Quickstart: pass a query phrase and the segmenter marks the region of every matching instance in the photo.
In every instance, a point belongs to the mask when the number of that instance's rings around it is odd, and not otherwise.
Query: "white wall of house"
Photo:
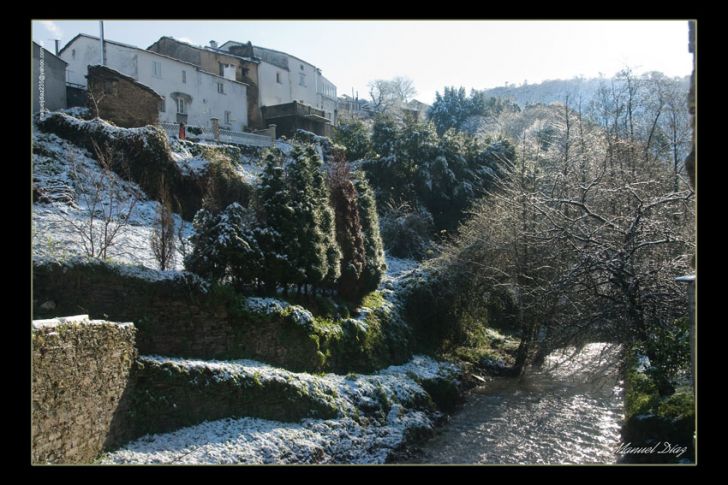
[[[317,91],[316,86],[319,75],[315,68],[310,64],[304,62],[292,56],[288,56],[288,61],[290,74],[291,90],[292,100],[301,101],[306,104],[317,108]]]
[[[327,118],[331,120],[332,124],[336,122],[336,114],[338,102],[337,97],[336,86],[325,78],[319,74],[319,79],[317,84],[318,96],[318,102],[316,107],[325,111]]]
[[[292,101],[290,85],[289,72],[277,66],[265,62],[261,62],[258,67],[259,88],[259,106],[269,106],[288,103]]]
[[[219,118],[222,128],[240,131],[248,125],[247,108],[246,85],[242,83],[202,71],[196,66],[163,56],[150,51],[106,42],[106,66],[132,77],[139,82],[146,85],[165,98],[164,110],[160,112],[160,122],[177,122],[177,113],[180,108],[187,112],[187,125],[212,129],[210,118]],[[69,76],[68,81],[86,87],[85,77],[89,65],[101,64],[100,49],[100,40],[89,37],[79,36],[63,49],[60,56],[68,65]],[[180,98],[185,99],[181,104],[176,101]]]
[[[259,106],[268,106],[289,103],[293,101],[300,101],[315,108],[325,110],[327,118],[334,122],[337,105],[336,86],[321,75],[321,71],[313,65],[294,56],[281,52],[255,46],[262,59],[258,67],[259,85]],[[221,49],[228,50],[231,46],[240,44],[233,41],[228,41],[222,45]],[[274,64],[275,62],[288,66],[288,70]]]

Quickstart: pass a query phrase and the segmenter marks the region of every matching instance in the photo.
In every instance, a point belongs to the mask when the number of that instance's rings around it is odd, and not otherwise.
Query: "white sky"
[[[688,20],[672,21],[212,21],[104,21],[105,38],[146,48],[160,37],[167,35],[198,45],[207,45],[211,39],[221,44],[230,39],[288,52],[320,67],[324,75],[337,86],[339,95],[358,91],[360,97],[368,97],[367,83],[372,80],[406,76],[412,79],[418,92],[416,98],[429,104],[433,101],[436,90],[442,92],[445,85],[481,89],[509,84],[535,83],[548,79],[565,79],[580,75],[586,77],[611,76],[624,67],[631,67],[635,72],[660,71],[669,76],[686,76],[692,71],[692,57],[688,51]],[[32,21],[32,39],[53,51],[52,39],[59,38],[62,46],[80,32],[98,36],[99,21],[45,21]]]

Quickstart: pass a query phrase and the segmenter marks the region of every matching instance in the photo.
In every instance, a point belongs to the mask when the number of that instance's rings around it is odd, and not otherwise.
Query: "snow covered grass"
[[[206,173],[213,158],[223,153],[232,163],[235,173],[247,183],[254,186],[258,184],[264,168],[264,163],[261,156],[251,156],[243,152],[236,146],[232,147],[209,143],[181,142],[175,139],[170,139],[170,147],[172,151],[172,158],[177,164],[183,174],[199,176]],[[228,154],[225,149],[230,150]]]
[[[36,129],[33,134],[33,172],[34,186],[47,194],[51,203],[34,203],[32,216],[33,222],[32,242],[34,256],[57,259],[85,255],[81,233],[77,227],[87,227],[92,219],[89,205],[93,198],[94,184],[102,178],[102,170],[98,163],[88,151],[53,134],[43,133]],[[137,184],[123,180],[112,172],[108,172],[106,183],[100,194],[94,218],[99,231],[103,211],[107,211],[111,202],[119,204],[118,214],[123,214],[135,200],[127,225],[122,228],[107,253],[107,258],[117,262],[154,268],[158,266],[151,249],[150,240],[159,203],[148,198]],[[178,214],[173,215],[176,227],[182,227],[183,239],[188,239],[192,233],[192,225],[182,220]],[[182,269],[182,254],[176,254],[175,269]],[[116,196],[106,189],[114,187]]]
[[[364,426],[349,418],[325,420],[305,420],[300,423],[285,423],[254,418],[226,419],[209,422],[170,433],[150,436],[139,440],[116,452],[110,454],[100,460],[100,464],[304,464],[321,463],[372,464],[385,463],[390,453],[404,442],[407,431],[431,429],[431,421],[423,412],[402,412],[394,407],[390,419],[382,426]]]
[[[421,384],[422,380],[436,378],[456,379],[459,369],[452,364],[438,362],[426,356],[415,356],[408,364],[390,367],[372,375],[318,375],[294,373],[249,360],[224,362],[177,359],[147,356],[142,361],[159,364],[170,363],[180,367],[208,369],[214,379],[240,379],[254,374],[262,383],[272,380],[282,380],[304,387],[307,392],[326,396],[334,402],[340,415],[332,419],[306,419],[294,424],[254,418],[226,419],[207,422],[168,433],[145,436],[101,458],[100,463],[116,464],[131,463],[206,463],[210,464],[253,463],[384,463],[392,451],[400,447],[411,437],[430,433],[437,413]]]

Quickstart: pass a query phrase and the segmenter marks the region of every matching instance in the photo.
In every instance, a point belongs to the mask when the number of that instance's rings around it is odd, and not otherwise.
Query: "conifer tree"
[[[287,181],[296,229],[290,240],[290,255],[293,271],[291,281],[299,286],[309,284],[315,287],[323,282],[328,272],[328,261],[326,250],[325,237],[321,229],[321,214],[318,197],[316,193],[315,170],[316,159],[300,146],[296,146],[292,153],[293,161],[289,167]]]
[[[363,294],[375,290],[387,268],[384,256],[384,251],[380,232],[375,200],[373,192],[367,181],[363,172],[356,172],[354,183],[357,194],[357,204],[364,243],[365,257],[365,264],[359,282],[359,293]]]
[[[335,152],[335,160],[329,172],[329,182],[331,189],[331,199],[335,214],[336,228],[336,237],[342,256],[340,264],[340,277],[338,281],[338,288],[339,294],[346,298],[353,299],[358,294],[358,286],[366,260],[364,243],[357,202],[357,192],[351,179],[352,175],[342,152],[341,154]]]
[[[205,209],[199,210],[194,219],[195,234],[190,238],[194,247],[192,252],[185,260],[185,267],[205,278],[219,282],[231,280],[239,287],[256,282],[262,271],[263,256],[256,239],[254,230],[255,218],[251,211],[242,207],[237,203],[232,203],[215,216]]]
[[[326,272],[322,282],[325,287],[334,288],[341,274],[340,269],[340,263],[342,256],[337,239],[335,214],[331,204],[331,196],[325,173],[322,168],[322,162],[312,144],[304,150],[312,171],[313,192],[316,208],[318,224],[318,235],[322,238],[321,242],[325,248],[326,262]]]
[[[265,159],[266,164],[262,177],[259,195],[264,225],[257,230],[257,238],[264,254],[263,273],[263,279],[269,290],[273,290],[279,284],[285,289],[289,283],[293,282],[292,262],[290,258],[295,244],[296,224],[294,213],[284,171],[279,153],[269,152]]]

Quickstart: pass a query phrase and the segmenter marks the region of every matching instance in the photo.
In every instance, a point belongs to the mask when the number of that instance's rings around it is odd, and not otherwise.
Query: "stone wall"
[[[54,463],[88,463],[94,460],[104,448],[117,441],[115,421],[117,413],[125,407],[120,405],[127,391],[129,373],[136,356],[134,341],[135,329],[131,323],[119,324],[106,321],[92,321],[85,316],[33,321],[32,330],[32,462],[37,464]]]
[[[150,88],[119,72],[104,66],[88,66],[88,89],[90,96],[89,103],[93,113],[101,118],[112,122],[118,126],[128,128],[139,127],[159,123],[159,108],[164,99]],[[167,109],[171,109],[168,105]]]
[[[383,308],[369,313],[363,330],[357,325],[347,325],[347,321],[333,322],[324,329],[312,324],[309,328],[296,323],[294,314],[289,311],[270,314],[254,313],[245,308],[245,298],[228,288],[208,287],[201,279],[189,273],[168,273],[113,265],[97,261],[72,260],[67,262],[47,261],[35,263],[33,277],[33,307],[36,318],[48,318],[60,315],[84,313],[92,317],[134,322],[137,329],[136,343],[140,353],[206,359],[254,359],[296,371],[312,371],[331,370],[342,373],[353,371],[363,372],[406,361],[411,355],[408,327],[398,319],[387,315]]]
[[[233,333],[226,323],[227,313],[224,300],[208,296],[206,285],[199,279],[190,274],[181,274],[176,277],[154,279],[160,274],[154,270],[135,272],[133,268],[124,273],[124,268],[97,261],[71,261],[66,264],[53,261],[48,261],[34,266],[33,283],[34,315],[47,318],[59,315],[85,313],[94,318],[106,318],[118,321],[133,321],[137,329],[136,343],[140,353],[208,358],[220,358],[226,354]]]

